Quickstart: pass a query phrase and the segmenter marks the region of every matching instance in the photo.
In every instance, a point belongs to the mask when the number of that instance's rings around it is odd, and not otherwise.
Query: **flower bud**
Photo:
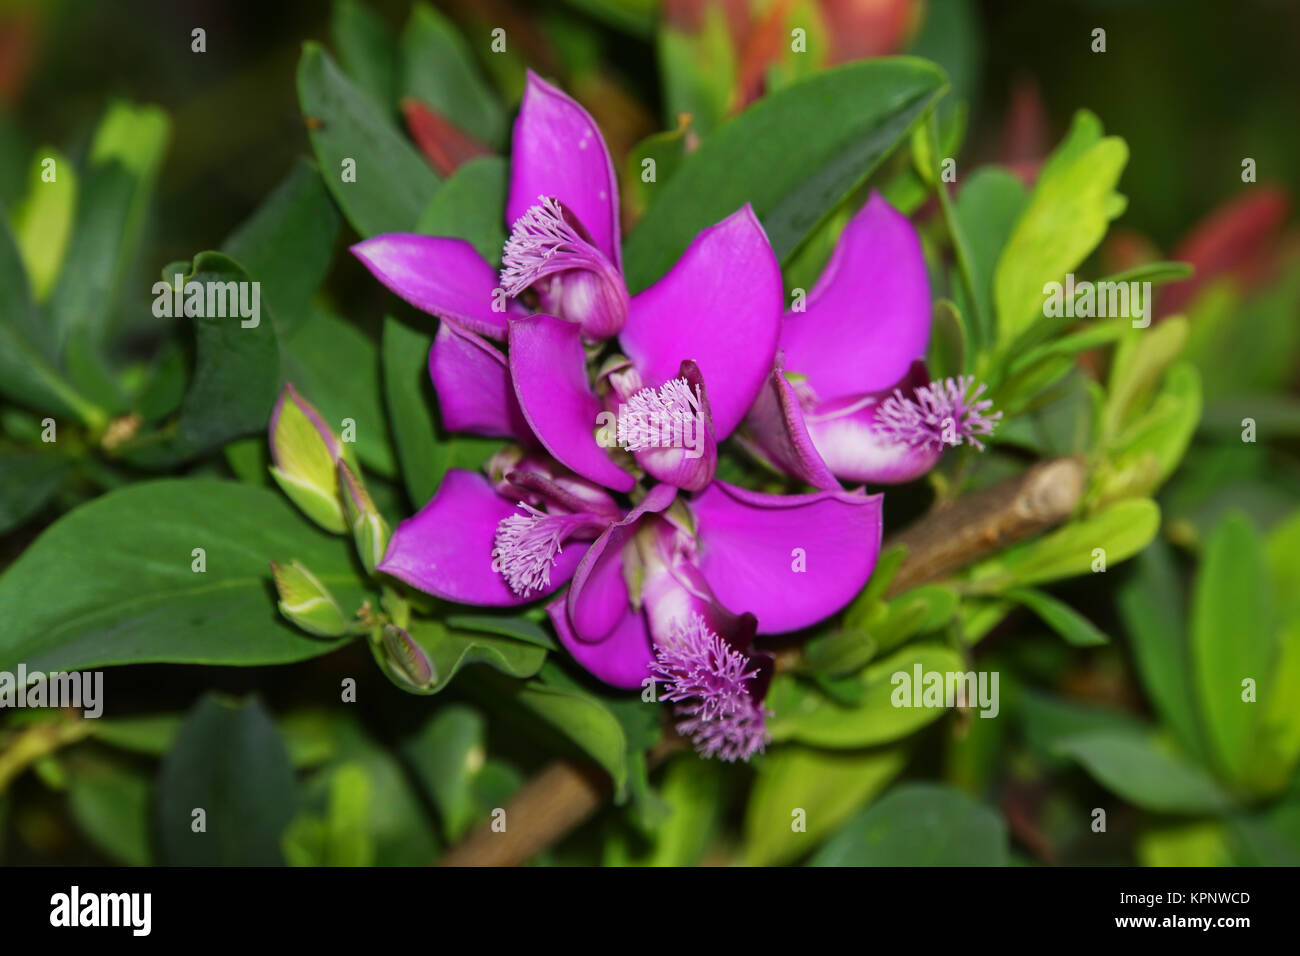
[[[308,517],[325,530],[341,535],[347,530],[336,469],[337,462],[344,459],[355,468],[350,451],[327,426],[317,410],[300,395],[291,384],[286,383],[273,411],[269,426],[269,442],[272,461],[271,474],[281,489]]]
[[[378,650],[382,651],[385,670],[398,684],[416,692],[428,692],[436,682],[436,671],[426,651],[403,629],[390,623],[384,625],[382,636]]]
[[[278,608],[283,616],[305,632],[321,637],[341,637],[348,631],[348,621],[338,603],[323,584],[306,568],[295,561],[287,564],[270,562],[279,599]]]
[[[338,465],[338,479],[347,522],[352,531],[357,552],[368,574],[373,574],[375,566],[382,560],[388,544],[390,530],[383,516],[379,513],[361,480],[353,469],[343,460]]]

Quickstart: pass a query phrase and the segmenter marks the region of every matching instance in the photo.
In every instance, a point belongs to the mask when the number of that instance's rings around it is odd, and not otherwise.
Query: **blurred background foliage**
[[[18,234],[38,223],[76,258],[97,224],[30,207],[33,160],[54,150],[75,170],[79,195],[151,195],[120,244],[103,301],[62,303],[52,270],[23,249],[35,297],[53,312],[111,311],[115,359],[161,385],[160,416],[173,410],[181,387],[159,372],[179,363],[148,318],[149,288],[163,267],[212,247],[254,255],[257,230],[240,229],[275,188],[294,198],[316,189],[297,81],[304,40],[320,41],[439,174],[504,145],[527,65],[557,79],[596,115],[621,170],[654,156],[662,169],[752,101],[833,63],[907,51],[939,61],[955,91],[938,110],[938,149],[960,142],[958,197],[965,172],[995,162],[1030,182],[1087,109],[1128,144],[1124,212],[1083,271],[1101,277],[1165,261],[1189,261],[1196,273],[1162,286],[1156,310],[1169,354],[1151,370],[1132,357],[1109,366],[1111,404],[1100,411],[1107,465],[1093,475],[1092,503],[1160,489],[1161,535],[1133,562],[1024,594],[1049,547],[997,557],[971,574],[1023,585],[1015,612],[998,597],[957,610],[940,588],[909,592],[910,605],[862,603],[878,644],[938,630],[956,616],[981,638],[979,668],[1002,674],[1000,719],[959,712],[919,729],[905,746],[818,724],[816,715],[774,723],[778,744],[753,768],[724,767],[683,753],[627,779],[651,784],[542,854],[539,863],[927,863],[927,846],[966,847],[935,862],[1259,864],[1300,862],[1300,781],[1294,775],[1300,690],[1300,246],[1293,200],[1300,173],[1300,5],[1282,0],[1064,0],[1031,4],[968,0],[498,0],[193,3],[0,0],[0,202]],[[110,672],[114,717],[70,724],[16,711],[0,722],[0,859],[7,862],[420,864],[434,859],[571,743],[501,703],[496,675],[475,667],[433,701],[401,693],[356,645],[317,660],[256,669],[142,665]],[[0,491],[0,563],[12,561],[62,510],[162,467],[198,476],[259,474],[260,438],[225,452],[122,461],[96,454],[52,471],[32,459],[39,416],[3,404],[3,485],[50,484],[34,509]],[[362,352],[380,342],[384,294],[342,249],[363,213],[344,206],[319,221],[335,252],[311,314]],[[1199,381],[1201,415],[1185,457],[1173,476],[1125,472],[1122,387],[1151,394],[1168,366],[1150,428],[1180,430],[1189,379]],[[1045,455],[1095,448],[1071,436],[1097,427],[1085,378],[1105,364],[1087,351],[1045,411],[1009,442]],[[166,838],[198,804],[243,836],[204,850]],[[382,510],[400,513],[401,487],[387,442],[360,449]],[[904,160],[887,169],[890,198],[933,227],[934,207]],[[1281,705],[1221,710],[1243,671],[1287,692]],[[358,681],[357,705],[320,709],[314,687]],[[830,247],[811,242],[786,273],[815,276]],[[633,222],[649,204],[635,175],[624,175],[626,217]],[[229,800],[219,770],[255,774],[254,787]],[[69,371],[88,395],[102,384],[89,359]],[[459,65],[451,81],[416,54],[434,49]],[[809,57],[786,53],[792,23],[807,28]],[[791,804],[808,809],[811,840],[788,827]],[[86,420],[80,440],[102,443],[107,422]],[[104,169],[108,155],[135,177],[125,188]],[[493,28],[507,30],[508,54],[488,53]],[[1095,807],[1107,810],[1106,837],[1092,831]],[[206,53],[191,52],[193,28],[206,29]],[[1091,52],[1093,28],[1106,29],[1106,53]],[[1254,159],[1259,182],[1242,183],[1243,159]],[[993,481],[1004,446],[980,466]],[[1258,439],[1242,441],[1243,418],[1255,420]]]

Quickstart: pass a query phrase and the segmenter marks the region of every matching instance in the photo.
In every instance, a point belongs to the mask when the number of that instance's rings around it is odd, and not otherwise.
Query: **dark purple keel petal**
[[[819,452],[806,426],[804,414],[791,384],[780,369],[774,369],[745,419],[745,432],[756,450],[774,466],[816,488],[827,490],[840,490],[840,484]]]
[[[726,607],[755,613],[760,634],[779,633],[803,628],[839,610],[858,594],[873,570],[880,549],[882,496],[847,492],[825,492],[788,496],[761,494],[716,481],[690,502],[696,518],[700,568],[719,600]]]
[[[511,179],[506,211],[508,229],[544,196],[553,197],[564,207],[573,211],[592,237],[594,243],[621,273],[621,256],[617,181],[606,144],[595,121],[576,101],[530,71],[512,138]]]
[[[511,382],[505,354],[482,338],[449,320],[442,320],[429,354],[429,370],[438,398],[439,411],[445,428],[453,432],[467,432],[484,436],[514,438],[522,442],[531,442],[535,440],[519,405]]]
[[[625,606],[623,615],[604,642],[592,643],[579,640],[570,626],[564,600],[560,599],[548,605],[547,610],[560,641],[582,667],[603,682],[622,689],[638,689],[650,675],[650,666],[654,658],[643,614]]]
[[[809,434],[828,466],[835,474],[848,481],[878,484],[895,484],[911,481],[930,471],[940,460],[943,449],[941,445],[909,444],[882,431],[877,415],[880,403],[887,396],[881,392],[866,396],[841,398],[822,403],[805,417]]]
[[[708,384],[715,436],[721,442],[735,429],[754,400],[773,365],[781,322],[782,282],[776,258],[750,205],[700,233],[671,270],[653,286],[633,297],[620,343],[645,382],[665,382],[675,377],[683,360],[694,360]]]
[[[438,598],[464,604],[490,606],[512,606],[527,603],[554,591],[569,580],[589,545],[585,542],[569,542],[564,548],[551,571],[551,587],[522,597],[510,589],[503,576],[492,568],[492,552],[499,523],[517,512],[514,503],[499,496],[484,475],[455,468],[448,471],[437,493],[416,515],[400,523],[394,531],[386,553],[377,569]]]
[[[500,292],[497,272],[464,240],[404,233],[393,233],[376,236],[353,245],[350,250],[390,290],[417,308],[445,319],[449,319],[474,332],[498,340],[505,340],[507,316],[523,311]]]
[[[509,328],[509,365],[517,397],[533,433],[559,462],[582,477],[621,492],[629,492],[635,483],[632,476],[617,466],[597,442],[595,435],[603,409],[587,381],[580,327],[576,324],[542,314],[512,319]]]
[[[909,220],[875,192],[864,207],[848,223],[825,270],[809,296],[806,311],[786,313],[780,344],[785,356],[784,368],[804,376],[821,399],[861,394],[890,387],[906,373],[910,364],[926,353],[931,319],[929,285],[921,243]]]
[[[575,571],[567,597],[568,618],[576,640],[589,643],[606,640],[628,609],[630,602],[624,571],[623,552],[636,533],[642,516],[659,512],[670,506],[677,490],[667,485],[655,485],[644,499],[621,521],[609,527],[591,546]]]

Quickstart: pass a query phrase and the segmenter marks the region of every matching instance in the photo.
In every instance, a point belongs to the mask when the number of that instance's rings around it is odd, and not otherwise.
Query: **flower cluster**
[[[748,205],[700,233],[662,280],[632,296],[623,282],[617,184],[604,140],[588,113],[565,94],[530,73],[514,132],[506,217],[511,230],[499,272],[462,239],[406,234],[381,235],[357,244],[352,251],[391,291],[441,320],[428,361],[445,428],[512,440],[481,472],[450,470],[433,499],[395,530],[378,569],[442,599],[474,605],[513,606],[543,598],[560,640],[578,663],[606,683],[629,690],[659,679],[678,712],[678,727],[705,755],[746,760],[765,743],[763,698],[772,663],[753,637],[803,629],[839,610],[859,592],[874,568],[881,537],[881,497],[839,483],[906,480],[932,466],[944,449],[915,437],[950,400],[955,439],[988,433],[987,405],[945,386],[913,385],[929,335],[929,293],[919,243],[908,221],[875,196],[849,227],[806,312],[783,316],[782,277],[764,230]],[[766,461],[818,489],[808,494],[774,495],[744,489],[717,479],[718,445],[733,435]],[[660,420],[690,429],[691,442],[663,441]],[[631,417],[602,439],[597,426],[618,408]],[[920,409],[909,432],[908,404]]]

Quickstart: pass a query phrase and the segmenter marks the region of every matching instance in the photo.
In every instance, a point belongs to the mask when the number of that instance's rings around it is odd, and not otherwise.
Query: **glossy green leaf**
[[[297,75],[299,102],[324,182],[354,229],[364,237],[389,232],[410,231],[440,184],[435,172],[389,120],[387,110],[356,87],[316,43],[305,44]],[[355,160],[355,182],[343,182],[344,161]]]
[[[428,654],[433,670],[433,682],[426,693],[436,693],[444,688],[461,668],[476,663],[484,663],[512,677],[531,677],[539,671],[546,658],[546,650],[531,643],[480,633],[464,633],[450,630],[436,620],[413,620],[408,630],[411,636]]]
[[[84,504],[55,523],[0,576],[0,602],[6,611],[6,627],[0,635],[0,669],[13,669],[20,660],[33,670],[68,670],[147,661],[254,665],[302,660],[333,650],[340,643],[307,637],[282,621],[274,607],[269,561],[296,558],[322,579],[349,612],[359,606],[362,594],[346,544],[315,530],[276,492],[239,483],[199,479],[169,479],[130,485]],[[206,571],[196,571],[200,547]]]
[[[261,704],[254,699],[236,705],[208,695],[201,700],[190,714],[160,768],[157,784],[157,813],[155,829],[160,861],[167,865],[212,866],[261,866],[282,864],[281,837],[298,807],[297,785],[283,740]],[[203,810],[204,830],[198,831],[197,810]]]
[[[438,811],[446,838],[450,843],[458,840],[473,824],[479,815],[474,792],[474,780],[484,764],[486,753],[486,721],[478,711],[465,705],[452,704],[441,708],[415,734],[403,741],[402,750]]]
[[[282,836],[283,851],[288,864],[298,866],[340,866],[361,867],[373,865],[376,849],[367,825],[373,795],[369,777],[364,767],[357,763],[345,763],[331,771],[328,787],[328,801],[323,814],[301,813],[292,820]]]
[[[196,339],[197,358],[193,376],[176,419],[156,433],[142,436],[123,451],[132,462],[151,467],[168,466],[215,449],[232,439],[264,431],[281,384],[281,357],[274,324],[265,313],[258,317],[257,325],[246,327],[236,308],[234,316],[192,316]],[[222,253],[204,252],[196,256],[184,283],[220,284],[252,282],[240,265]]]
[[[814,866],[1005,866],[1008,859],[1007,827],[998,813],[959,790],[927,784],[909,784],[897,787],[844,825],[808,863]]]
[[[68,808],[78,826],[97,847],[116,862],[134,866],[148,865],[152,859],[149,835],[151,780],[139,770],[123,763],[100,760],[81,759],[72,765],[67,793]]]
[[[341,64],[359,88],[390,112],[395,104],[397,85],[397,44],[383,19],[362,0],[335,0],[331,22],[331,38],[338,51]]]
[[[845,65],[818,74],[764,98],[707,137],[666,184],[626,243],[625,266],[629,289],[639,291],[663,275],[699,232],[751,202],[779,259],[785,259],[833,208],[898,145],[945,85],[943,73],[928,62],[906,58],[887,58]]]

